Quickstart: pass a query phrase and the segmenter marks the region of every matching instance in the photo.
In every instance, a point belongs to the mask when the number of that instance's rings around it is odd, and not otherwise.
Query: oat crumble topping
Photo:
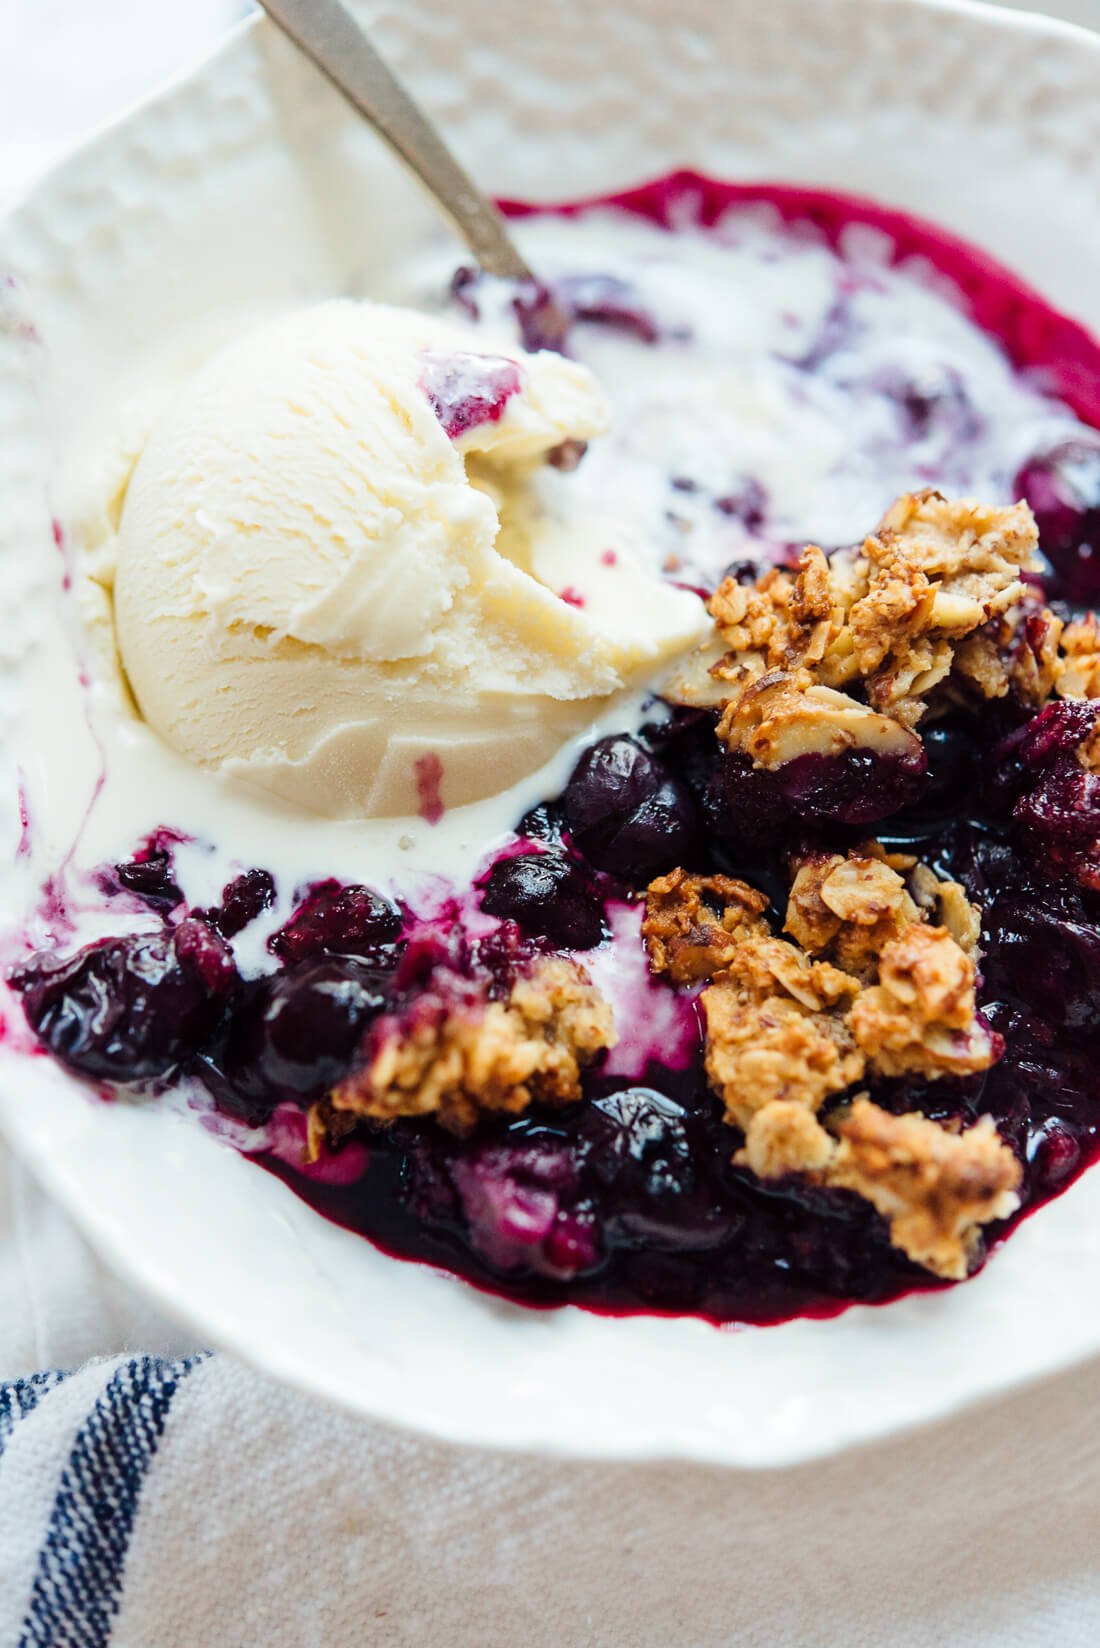
[[[1090,612],[1082,618],[1067,624],[1061,634],[1061,657],[1057,670],[1056,684],[1059,695],[1065,698],[1100,698],[1100,622],[1095,612]]]
[[[913,1073],[940,1076],[965,1075],[988,1068],[1000,1053],[996,1039],[977,1014],[975,965],[944,928],[913,922],[885,946],[879,959],[878,983],[863,990],[850,1010],[851,1030],[875,1072],[888,1077]]]
[[[931,490],[900,497],[860,548],[825,555],[816,545],[806,548],[796,569],[770,568],[751,586],[727,577],[711,599],[717,637],[698,662],[709,662],[709,683],[690,676],[678,685],[684,701],[724,704],[718,735],[728,748],[745,751],[760,765],[772,767],[803,753],[860,745],[905,749],[905,733],[915,727],[951,674],[963,642],[982,635],[964,654],[966,678],[986,696],[1001,696],[1014,679],[1034,694],[1054,675],[1058,625],[1045,612],[1039,627],[1007,618],[1005,634],[995,627],[1026,598],[1020,572],[1039,568],[1036,527],[1028,506],[988,507],[971,500],[951,501]],[[866,703],[843,690],[859,686]],[[1010,646],[1020,626],[1020,643]]]
[[[955,649],[954,676],[989,701],[1012,694],[1020,703],[1037,710],[1052,695],[1060,668],[1059,646],[1063,638],[1063,621],[1050,611],[1033,592],[1027,589],[1019,601],[963,640]]]
[[[794,1101],[813,1114],[829,1096],[842,1092],[863,1076],[866,1057],[856,1045],[846,1014],[859,991],[859,982],[827,962],[814,961],[786,941],[754,934],[741,941],[730,964],[700,996],[707,1029],[705,1061],[708,1080],[724,1104],[727,1120],[744,1129],[758,1111],[776,1101]]]
[[[580,1070],[616,1041],[611,1010],[583,967],[561,956],[540,960],[516,980],[505,1000],[490,1000],[485,990],[458,979],[452,1001],[431,990],[404,1015],[385,1015],[368,1033],[366,1063],[332,1091],[332,1107],[381,1122],[431,1114],[447,1129],[462,1136],[470,1131],[483,1112],[519,1114],[535,1101],[563,1105],[581,1098]]]
[[[358,1119],[354,1113],[335,1109],[330,1098],[326,1097],[312,1103],[306,1114],[307,1127],[305,1159],[308,1164],[317,1162],[326,1150],[332,1148],[354,1131]]]
[[[965,1278],[980,1238],[980,1225],[1009,1216],[1019,1206],[1020,1165],[987,1116],[965,1131],[955,1133],[917,1113],[895,1116],[864,1098],[857,1098],[848,1111],[833,1124],[840,1143],[824,1177],[828,1184],[854,1191],[868,1200],[889,1223],[891,1242],[916,1262],[944,1279]]]
[[[652,970],[684,985],[711,976],[700,998],[706,1025],[705,1071],[730,1123],[743,1129],[746,1144],[734,1159],[765,1179],[797,1172],[859,1192],[889,1219],[893,1243],[941,1276],[963,1275],[980,1223],[1004,1215],[1004,1194],[986,1202],[972,1192],[975,1159],[993,1163],[1006,1195],[1020,1175],[1012,1152],[985,1126],[957,1138],[917,1114],[897,1119],[860,1097],[834,1122],[818,1118],[822,1108],[870,1074],[956,1076],[988,1068],[999,1054],[999,1042],[977,1013],[975,958],[980,915],[956,883],[942,881],[911,854],[889,853],[874,840],[845,853],[807,852],[794,857],[784,930],[794,942],[773,935],[763,918],[764,896],[727,877],[693,877],[680,869],[650,884],[644,928]]]
[[[675,984],[689,984],[712,976],[731,960],[738,946],[737,933],[769,931],[761,917],[768,904],[767,897],[740,880],[721,875],[697,876],[679,868],[653,881],[647,890],[646,909],[642,927],[652,973],[667,973]]]
[[[929,918],[940,921],[967,955],[975,955],[981,916],[957,883],[941,881],[931,869],[909,854],[889,854],[874,840],[841,855],[818,852],[796,856],[790,865],[794,873],[783,928],[809,954],[825,955],[866,984],[872,982],[884,947],[911,924]]]

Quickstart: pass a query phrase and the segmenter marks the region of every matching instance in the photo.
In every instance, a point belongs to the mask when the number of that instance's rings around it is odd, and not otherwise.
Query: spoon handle
[[[527,281],[535,278],[509,235],[501,214],[470,178],[440,136],[385,63],[341,0],[260,0],[270,17],[343,93],[412,168],[450,218],[486,273]]]

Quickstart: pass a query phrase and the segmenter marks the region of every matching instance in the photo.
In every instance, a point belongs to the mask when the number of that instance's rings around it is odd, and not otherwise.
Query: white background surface
[[[769,1478],[669,1467],[519,1467],[439,1447],[392,1443],[369,1427],[280,1394],[249,1374],[237,1388],[237,1429],[271,1460],[285,1449],[284,1481],[223,1530],[239,1556],[243,1634],[204,1640],[283,1643],[529,1643],[541,1627],[532,1599],[555,1611],[557,1641],[566,1645],[610,1642],[606,1621],[627,1613],[638,1621],[630,1648],[708,1643],[860,1645],[1092,1643],[1100,1639],[1100,1447],[1095,1424],[1100,1372],[1095,1364],[914,1438]],[[230,0],[0,0],[5,48],[0,57],[0,200],[5,200],[88,130],[194,59],[244,8]],[[0,1160],[8,1185],[0,1200],[0,1378],[130,1345],[163,1349],[174,1336],[107,1275],[13,1164]],[[479,1573],[457,1560],[492,1493],[515,1517],[515,1538]],[[372,1572],[379,1489],[408,1524],[407,1573],[388,1555]],[[333,1502],[306,1537],[288,1541],[283,1523],[312,1470],[316,1494]],[[317,1601],[308,1638],[290,1599],[314,1588],[319,1566],[342,1577]],[[1100,26],[1100,0],[1065,0],[1047,11]],[[676,1593],[702,1599],[688,1636],[677,1627]],[[438,1507],[420,1527],[410,1481]],[[423,1581],[437,1560],[447,1595]],[[581,1520],[562,1516],[565,1505],[588,1505]],[[250,1539],[267,1555],[245,1559]],[[373,1623],[355,1636],[353,1620]]]

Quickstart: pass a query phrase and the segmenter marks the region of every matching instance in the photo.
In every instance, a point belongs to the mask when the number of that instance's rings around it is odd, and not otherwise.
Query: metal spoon
[[[270,17],[327,76],[417,174],[468,245],[483,270],[488,274],[540,284],[510,237],[502,215],[459,164],[436,129],[397,80],[341,0],[259,0]]]

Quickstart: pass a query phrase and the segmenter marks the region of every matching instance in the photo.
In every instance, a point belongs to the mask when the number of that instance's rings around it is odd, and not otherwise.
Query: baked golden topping
[[[816,1184],[853,1191],[871,1203],[888,1222],[891,1243],[917,1263],[946,1280],[966,1277],[985,1223],[1009,1216],[1019,1206],[1020,1165],[987,1116],[964,1132],[956,1132],[915,1112],[895,1116],[861,1095],[823,1124],[808,1110],[797,1102],[778,1100],[759,1110],[748,1123],[745,1146],[734,1159],[764,1179],[803,1172]]]
[[[775,768],[806,755],[836,756],[856,747],[903,760],[919,755],[919,739],[896,719],[879,713],[848,695],[814,681],[808,668],[787,672],[776,669],[758,677],[744,676],[743,691],[737,676],[729,680],[732,695],[719,718],[716,734],[728,750],[748,755],[757,767]]]
[[[781,1177],[791,1173],[818,1173],[826,1170],[836,1154],[836,1142],[810,1108],[794,1099],[775,1099],[751,1116],[745,1129],[745,1147],[734,1157],[735,1161],[750,1168],[758,1177],[766,1179]]]
[[[1082,618],[1066,625],[1061,636],[1061,658],[1058,666],[1056,684],[1059,695],[1068,698],[1100,698],[1100,622],[1093,611]]]
[[[954,655],[954,678],[973,694],[992,700],[1010,695],[1032,710],[1041,707],[1053,692],[1060,667],[1059,644],[1063,635],[1063,622],[1029,589],[1018,602],[960,642]]]
[[[860,989],[858,981],[826,962],[814,962],[796,947],[778,939],[752,934],[742,939],[728,966],[701,995],[706,1025],[706,1072],[711,1085],[723,1102],[728,1120],[744,1129],[756,1112],[775,1100],[794,1101],[813,1114],[829,1096],[842,1092],[862,1077],[866,1062],[847,1021],[847,1012]]]
[[[914,922],[886,945],[879,960],[878,983],[864,990],[854,1004],[850,1016],[851,1030],[876,1073],[889,1076],[917,1073],[935,1076],[959,1076],[988,1068],[996,1058],[996,1044],[991,1032],[977,1015],[974,964],[945,929]]]
[[[572,960],[556,957],[542,960],[516,980],[505,1000],[490,1000],[486,991],[459,979],[450,1000],[436,988],[399,1015],[384,1015],[368,1032],[365,1063],[332,1091],[332,1107],[381,1122],[430,1114],[453,1133],[467,1134],[483,1112],[520,1113],[536,1100],[555,1105],[580,1099],[580,1070],[616,1041],[610,1008],[582,966]]]
[[[888,1219],[894,1244],[941,1276],[963,1275],[981,1223],[1010,1211],[1019,1169],[989,1123],[958,1137],[918,1115],[896,1118],[862,1098],[830,1116],[829,1105],[868,1076],[959,1076],[990,1067],[1000,1045],[977,1011],[975,959],[980,914],[957,884],[943,881],[911,854],[888,852],[874,840],[843,853],[804,852],[794,857],[783,939],[772,934],[764,919],[765,899],[742,882],[675,871],[650,884],[644,928],[652,969],[683,985],[711,976],[700,998],[706,1027],[705,1064],[708,1081],[746,1142],[734,1159],[765,1179],[796,1173],[861,1193]]]
[[[927,491],[900,497],[862,546],[827,556],[815,545],[805,550],[796,569],[770,568],[751,586],[727,577],[710,602],[716,628],[708,688],[690,675],[680,684],[686,701],[728,704],[718,734],[729,747],[744,750],[760,765],[771,765],[844,738],[859,744],[901,740],[900,729],[915,727],[950,674],[963,641],[984,630],[990,648],[997,642],[991,627],[1026,598],[1020,572],[1039,568],[1035,522],[1026,504],[996,508]],[[994,680],[978,649],[968,665],[967,678],[984,694],[997,696],[1006,690],[1007,663]],[[1045,632],[1042,665],[1031,656],[1031,671],[1053,675],[1057,628]],[[822,722],[816,743],[799,722]],[[1009,648],[1014,630],[1010,623],[1003,643]],[[858,685],[860,698],[845,692]],[[793,699],[805,700],[800,714]]]
[[[907,854],[888,854],[873,840],[842,855],[821,852],[796,856],[792,862],[793,875],[784,928],[810,955],[826,955],[865,983],[873,981],[884,947],[915,922],[927,919],[940,920],[963,951],[973,956],[980,927],[980,915],[957,883],[940,881],[930,868]]]
[[[861,1097],[833,1125],[840,1143],[825,1173],[826,1183],[854,1191],[869,1201],[889,1223],[891,1242],[917,1263],[946,1279],[965,1278],[984,1223],[1008,1217],[1019,1206],[1020,1164],[998,1134],[991,1119],[984,1117],[964,1132],[953,1132],[919,1114],[893,1115]]]
[[[652,882],[648,888],[642,934],[647,946],[650,969],[655,973],[667,973],[675,984],[688,984],[714,975],[732,958],[739,940],[733,935],[750,931],[768,932],[761,917],[768,904],[767,897],[739,880],[721,875],[697,876],[678,868]]]

